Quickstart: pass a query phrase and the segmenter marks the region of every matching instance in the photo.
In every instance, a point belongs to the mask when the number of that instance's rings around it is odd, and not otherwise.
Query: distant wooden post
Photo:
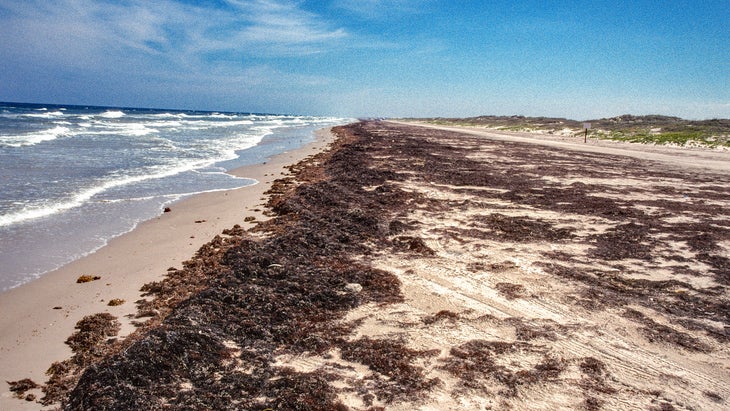
[[[587,137],[588,131],[591,127],[591,123],[589,122],[582,123],[585,130],[584,141],[584,143],[587,143]]]

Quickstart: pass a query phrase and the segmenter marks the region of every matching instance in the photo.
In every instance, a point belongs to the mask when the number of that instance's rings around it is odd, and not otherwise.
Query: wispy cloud
[[[0,13],[3,17],[0,32],[5,40],[0,48],[0,54],[64,65],[83,66],[109,64],[119,60],[127,60],[131,65],[155,61],[170,65],[181,64],[190,65],[197,61],[203,62],[210,53],[229,53],[240,56],[261,56],[278,57],[326,51],[347,34],[344,29],[332,26],[323,18],[300,9],[296,3],[270,0],[229,0],[224,7],[204,7],[168,0],[149,1],[133,0],[117,3],[111,3],[88,0],[69,0],[49,2],[42,0],[29,0],[18,2],[0,0]]]
[[[332,2],[334,7],[354,13],[363,17],[376,19],[407,14],[419,13],[420,10],[423,10],[423,6],[433,2],[432,0],[336,0]]]
[[[271,111],[308,111],[310,98],[301,97],[331,86],[334,80],[325,73],[302,70],[293,61],[303,57],[337,51],[351,46],[350,34],[327,17],[305,10],[301,2],[281,0],[217,0],[205,1],[171,0],[22,0],[0,0],[0,93],[0,97],[29,101],[56,101],[65,103],[138,105],[164,107],[219,108]]]

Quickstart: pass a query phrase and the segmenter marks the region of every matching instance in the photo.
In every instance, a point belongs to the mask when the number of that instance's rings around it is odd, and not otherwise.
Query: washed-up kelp
[[[439,259],[436,236],[467,244],[510,242],[521,246],[548,242],[557,246],[550,251],[536,252],[535,268],[577,289],[565,299],[585,310],[612,310],[632,322],[648,344],[664,344],[699,354],[711,349],[704,336],[728,342],[728,258],[721,254],[730,238],[727,212],[704,202],[730,202],[730,194],[709,177],[664,169],[633,158],[572,152],[524,144],[488,141],[468,135],[371,121],[335,129],[339,139],[331,150],[292,167],[293,175],[276,181],[267,212],[272,218],[248,233],[237,227],[214,240],[180,270],[171,270],[167,279],[144,288],[152,300],[139,302],[144,331],[122,343],[114,354],[88,368],[64,405],[70,409],[241,409],[312,410],[347,409],[339,400],[345,388],[373,409],[400,401],[419,401],[443,383],[422,368],[424,364],[449,375],[464,392],[515,398],[530,388],[570,379],[578,381],[586,409],[597,409],[618,386],[601,359],[589,357],[568,360],[554,353],[550,344],[569,332],[568,325],[513,317],[503,321],[514,328],[514,341],[473,340],[444,348],[437,361],[435,351],[410,349],[405,341],[355,335],[356,323],[343,321],[348,311],[367,303],[388,304],[404,301],[396,275],[376,268],[369,261],[392,254],[403,261]],[[696,183],[698,190],[675,193],[673,187],[658,187],[648,195],[642,188],[601,184],[616,177],[659,182],[674,179]],[[492,284],[502,300],[518,302],[533,297],[529,288],[507,280]],[[349,363],[359,363],[371,373],[346,387],[334,383]],[[461,312],[442,311],[426,317],[418,324],[440,326],[453,324],[468,316]],[[472,211],[459,223],[430,228],[419,215],[458,217],[459,210]],[[303,370],[289,367],[280,359],[302,356],[333,366]],[[505,272],[518,268],[513,261],[468,264],[467,270]],[[656,266],[660,257],[676,280],[644,277],[642,270]],[[427,196],[423,186],[470,196],[470,201]],[[606,229],[586,233],[574,224],[576,219],[599,220]],[[707,275],[709,285],[702,288],[681,279],[696,275]],[[571,222],[514,211],[539,210],[544,215],[570,215]],[[691,212],[696,222],[657,218]],[[559,246],[567,243],[584,245],[581,254]],[[516,365],[504,360],[516,354],[530,360]],[[643,312],[658,312],[669,320],[656,322]],[[508,203],[505,209],[489,210],[483,204]],[[677,242],[687,245],[680,253],[670,247]],[[698,272],[698,262],[708,269]]]

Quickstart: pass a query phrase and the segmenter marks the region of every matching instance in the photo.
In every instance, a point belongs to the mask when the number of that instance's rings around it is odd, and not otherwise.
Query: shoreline
[[[136,313],[135,301],[141,298],[140,288],[144,284],[164,278],[169,267],[179,268],[183,262],[191,258],[199,248],[224,230],[238,223],[246,229],[268,218],[262,214],[266,193],[274,180],[288,173],[287,167],[324,149],[333,139],[330,128],[315,130],[315,140],[300,148],[274,155],[262,163],[232,169],[229,173],[236,176],[255,179],[259,183],[232,190],[218,191],[198,194],[171,204],[171,211],[139,224],[132,231],[112,239],[103,247],[90,254],[45,274],[40,278],[0,294],[0,369],[0,380],[4,385],[0,392],[0,409],[45,409],[39,403],[22,401],[14,398],[5,382],[29,378],[40,384],[47,380],[45,372],[53,362],[71,357],[71,350],[64,342],[74,331],[75,324],[86,315],[107,311],[123,323],[118,337],[126,337],[135,330],[128,315]],[[80,275],[100,276],[99,280],[81,284],[75,282]],[[114,307],[107,305],[111,299],[123,299],[124,303]],[[245,223],[245,217],[254,217],[253,222]]]
[[[727,184],[729,175],[609,154],[600,155],[445,131],[374,121],[365,121],[333,129],[338,138],[331,149],[292,168],[294,178],[276,182],[270,202],[275,217],[257,226],[257,235],[241,233],[214,245],[196,260],[198,264],[167,283],[155,287],[154,295],[164,301],[204,278],[208,286],[173,307],[165,319],[125,347],[88,368],[65,401],[71,409],[163,407],[178,409],[459,409],[632,409],[675,408],[716,409],[729,400],[728,383],[727,249],[730,240]]]

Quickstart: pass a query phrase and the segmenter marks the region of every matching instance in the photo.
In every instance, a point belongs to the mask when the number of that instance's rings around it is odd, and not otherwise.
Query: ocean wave
[[[209,115],[210,117],[215,118],[227,119],[234,118],[238,117],[238,115],[232,114],[225,114],[214,112]]]
[[[203,122],[207,125],[211,127],[226,127],[233,126],[246,125],[250,125],[254,124],[254,122],[250,120],[246,119],[244,120],[234,120],[222,122]]]
[[[183,113],[171,113],[165,112],[167,113],[162,113],[150,114],[149,117],[156,118],[182,118],[187,117],[187,115]]]
[[[89,123],[79,123],[78,126],[82,129],[76,134],[91,135],[108,135],[131,136],[133,137],[144,136],[160,132],[156,128],[148,127],[154,125],[147,123],[110,123],[96,120]]]
[[[115,125],[112,130],[103,133],[108,134],[117,134],[131,136],[144,136],[158,132],[158,130],[153,128],[148,127],[144,124],[140,123],[128,123],[130,124]]]
[[[52,111],[54,112],[33,113],[29,113],[21,115],[25,117],[38,118],[54,118],[64,116],[64,113],[61,111]]]
[[[46,217],[104,199],[112,199],[120,192],[127,191],[125,186],[151,180],[173,176],[190,171],[211,172],[207,167],[238,158],[240,151],[256,146],[264,138],[282,127],[293,126],[340,123],[342,119],[295,116],[205,113],[189,113],[163,112],[142,114],[111,109],[90,114],[73,112],[65,115],[63,126],[59,122],[63,113],[55,109],[42,114],[56,117],[53,128],[24,135],[0,136],[0,146],[18,147],[32,145],[64,137],[64,139],[100,135],[133,136],[129,140],[130,156],[134,155],[141,163],[148,166],[144,169],[129,169],[116,175],[98,176],[99,180],[86,188],[77,188],[77,193],[67,193],[65,199],[37,199],[16,209],[11,213],[0,216],[0,226],[5,226],[29,220]],[[126,140],[119,139],[109,140],[99,139],[101,149],[107,141],[118,147],[126,147]],[[123,116],[123,120],[113,120]]]
[[[129,175],[109,176],[111,179],[77,193],[71,198],[65,201],[53,203],[47,202],[39,204],[30,205],[19,211],[5,215],[0,216],[0,227],[7,226],[30,220],[46,217],[79,207],[87,203],[96,196],[109,190],[120,187],[149,180],[158,179],[175,175],[203,166],[203,162],[198,161],[174,167],[156,166],[149,169],[150,174],[138,175]]]
[[[123,111],[117,110],[108,110],[103,113],[99,114],[99,117],[106,118],[120,118],[125,116],[126,115]]]
[[[108,204],[119,204],[158,199],[164,199],[166,204],[168,204],[179,200],[183,198],[199,194],[233,190],[238,187],[228,188],[220,188],[190,191],[181,192],[172,194],[163,194],[149,195],[116,199],[103,200],[102,202]],[[238,181],[242,184],[238,188],[259,184],[259,181],[255,179],[246,177],[239,177],[223,172],[221,173],[200,173],[203,174],[223,174],[232,180]]]
[[[186,120],[174,121],[162,121],[146,122],[145,124],[155,127],[161,127],[195,131],[210,129],[218,129],[231,127],[246,126],[254,124],[254,122],[250,120],[222,121],[192,120],[184,119]]]
[[[150,127],[169,128],[177,129],[178,128],[184,128],[186,121],[176,120],[161,120],[151,121],[145,122],[145,125]]]
[[[233,147],[218,147],[218,155],[214,158],[199,158],[182,161],[178,158],[174,162],[156,165],[146,168],[146,174],[135,175],[115,174],[107,176],[107,180],[101,182],[95,186],[82,190],[66,201],[46,202],[28,205],[21,210],[4,215],[0,215],[0,227],[7,226],[27,221],[50,216],[79,207],[91,202],[93,198],[111,190],[130,185],[174,176],[187,172],[199,170],[221,161],[229,160],[236,157]],[[261,139],[249,140],[244,144],[235,145],[237,150],[255,146]],[[189,193],[177,193],[173,196],[183,196]],[[106,203],[110,199],[98,200]],[[232,175],[231,178],[241,179]]]
[[[0,146],[11,147],[15,148],[35,145],[47,141],[51,141],[71,132],[69,128],[62,126],[57,126],[51,129],[45,130],[32,133],[21,135],[0,136]]]
[[[253,134],[243,133],[238,135],[226,142],[221,142],[224,143],[218,147],[221,152],[216,161],[210,164],[231,160],[238,157],[237,151],[245,150],[253,147],[260,143],[264,137],[270,133],[259,133],[252,135]]]

